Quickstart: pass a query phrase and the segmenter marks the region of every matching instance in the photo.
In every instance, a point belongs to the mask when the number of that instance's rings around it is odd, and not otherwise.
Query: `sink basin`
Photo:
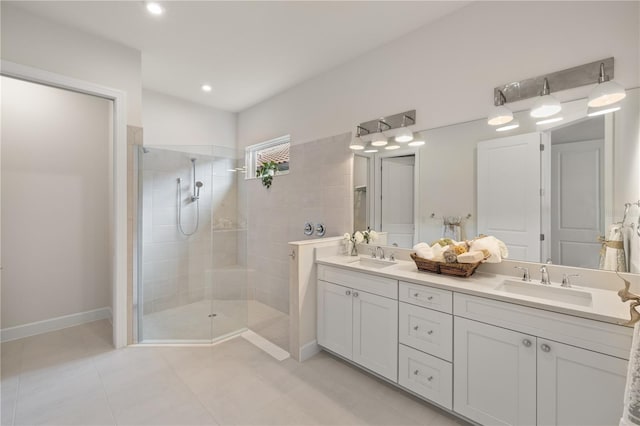
[[[397,261],[393,261],[385,259],[381,259],[369,257],[361,256],[357,261],[361,266],[378,269],[385,268],[397,264]]]
[[[564,288],[536,283],[510,280],[505,280],[495,289],[513,294],[528,296],[559,302],[582,306],[592,306],[592,293],[574,288]]]

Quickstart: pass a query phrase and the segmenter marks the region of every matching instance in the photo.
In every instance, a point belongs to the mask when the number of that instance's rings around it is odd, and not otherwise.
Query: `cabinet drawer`
[[[389,278],[381,277],[375,275],[322,265],[318,265],[318,279],[352,288],[393,299],[397,301],[398,281]]]
[[[629,360],[629,355],[633,332],[632,328],[617,325],[573,316],[479,297],[456,293],[454,297],[454,315],[537,336]]]
[[[453,296],[451,291],[437,289],[425,286],[400,281],[399,286],[399,300],[404,302],[429,308],[451,314],[452,312],[452,300]]]
[[[452,315],[400,302],[399,305],[399,342],[448,361],[452,361],[453,324]]]
[[[452,365],[447,362],[400,344],[399,347],[399,384],[413,392],[448,409],[452,409]]]

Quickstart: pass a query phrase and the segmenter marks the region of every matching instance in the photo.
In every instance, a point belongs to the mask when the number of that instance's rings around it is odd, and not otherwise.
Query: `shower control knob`
[[[350,296],[351,295],[351,291],[349,290],[348,289],[345,293],[345,295]]]
[[[308,222],[307,221],[304,225],[304,234],[308,236],[314,235],[313,234],[314,230],[314,226],[312,223]]]

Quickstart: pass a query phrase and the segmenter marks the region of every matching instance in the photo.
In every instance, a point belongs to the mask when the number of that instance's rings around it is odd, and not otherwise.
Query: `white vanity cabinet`
[[[398,321],[397,281],[372,275],[333,268],[320,265],[318,272],[318,344],[323,347],[368,369],[392,381],[397,382],[398,356],[397,358]]]
[[[621,353],[619,345],[630,344],[631,330],[627,328],[472,296],[454,294],[454,330],[454,411],[484,425],[616,425],[622,413],[627,361],[617,356]],[[572,344],[559,343],[558,340],[568,341]]]

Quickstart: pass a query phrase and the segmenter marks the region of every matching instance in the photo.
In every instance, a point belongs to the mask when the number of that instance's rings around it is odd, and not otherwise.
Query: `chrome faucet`
[[[549,277],[549,276],[546,265],[542,265],[540,268],[541,275],[541,279],[540,283],[544,285],[550,285],[551,283]]]
[[[377,246],[375,250],[375,254],[376,256],[378,255],[378,251],[380,251],[380,255],[379,259],[385,260],[385,256],[383,248],[379,246]]]
[[[563,274],[563,278],[562,280],[561,287],[570,288],[572,287],[570,281],[571,277],[580,277],[580,274]]]
[[[522,281],[529,282],[531,281],[529,271],[530,270],[526,267],[515,266],[515,267],[513,268],[518,269],[523,271],[523,274]]]

